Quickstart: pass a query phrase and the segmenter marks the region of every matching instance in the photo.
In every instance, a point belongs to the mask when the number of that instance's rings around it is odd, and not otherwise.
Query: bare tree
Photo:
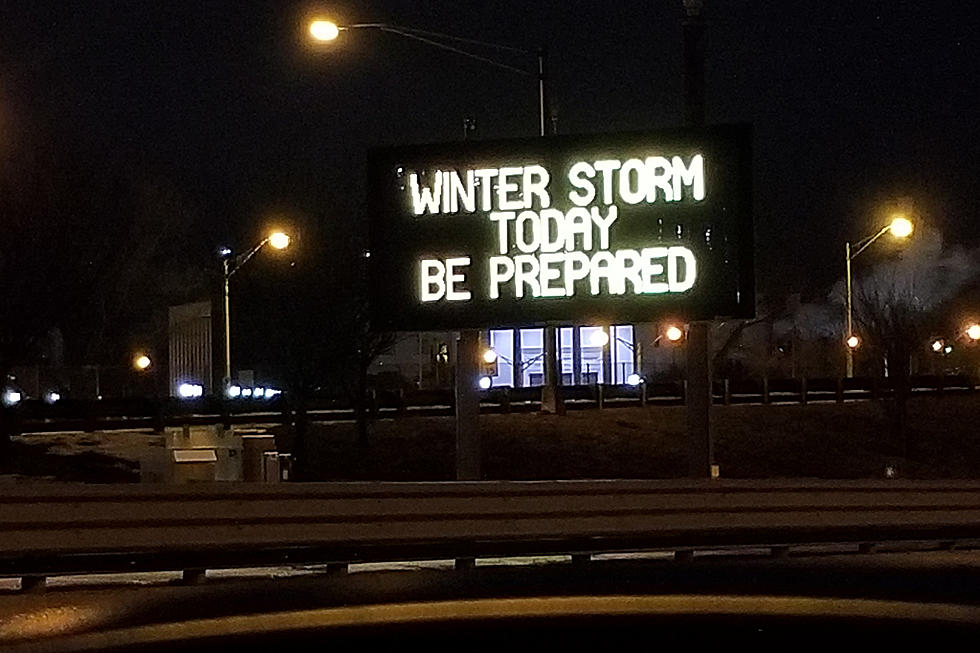
[[[891,260],[877,266],[854,283],[854,316],[864,342],[864,355],[874,361],[874,369],[879,376],[887,375],[893,387],[893,398],[885,404],[894,420],[895,434],[907,456],[916,443],[909,441],[907,429],[908,400],[911,392],[911,358],[922,346],[928,332],[940,318],[947,304],[961,287],[976,274],[976,257],[959,249],[945,250],[938,232],[925,232],[896,260]]]

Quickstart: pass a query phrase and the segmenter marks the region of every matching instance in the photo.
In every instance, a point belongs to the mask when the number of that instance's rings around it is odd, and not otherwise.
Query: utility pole
[[[710,478],[713,456],[710,423],[712,400],[712,390],[710,356],[710,320],[699,319],[690,323],[687,341],[687,380],[685,398],[687,409],[688,455],[688,473],[691,478]],[[685,116],[688,126],[703,126],[705,122],[704,57],[704,35],[703,2],[699,0],[684,0],[686,17],[683,23],[684,57]]]

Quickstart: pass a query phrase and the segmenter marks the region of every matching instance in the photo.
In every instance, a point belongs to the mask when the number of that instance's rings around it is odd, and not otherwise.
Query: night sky
[[[21,126],[38,130],[66,157],[145,170],[168,178],[199,210],[200,217],[186,227],[214,247],[224,241],[244,248],[274,212],[316,220],[327,226],[363,218],[364,155],[371,146],[457,140],[466,115],[478,119],[477,139],[536,135],[536,82],[394,36],[369,32],[348,33],[330,48],[310,49],[305,43],[304,20],[318,11],[341,22],[382,21],[529,47],[546,44],[551,54],[551,85],[559,134],[652,128],[682,124],[682,1],[607,2],[445,1],[338,2],[320,7],[283,0],[174,2],[6,0],[0,7],[0,133]],[[979,11],[975,3],[889,2],[767,2],[748,0],[706,1],[708,122],[751,122],[755,129],[755,190],[758,285],[764,291],[800,290],[820,296],[840,276],[842,240],[873,230],[882,204],[904,197],[912,201],[917,218],[941,230],[947,242],[977,245],[976,208],[980,204]],[[507,62],[531,67],[535,62],[517,57]]]

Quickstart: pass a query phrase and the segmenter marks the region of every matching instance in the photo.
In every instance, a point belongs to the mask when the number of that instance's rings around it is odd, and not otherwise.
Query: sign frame
[[[747,318],[755,315],[755,271],[752,208],[752,130],[747,124],[688,128],[387,147],[368,152],[369,293],[372,327],[382,330],[444,330],[538,326],[547,324],[632,323],[653,321],[666,316],[687,320],[710,319],[718,316]],[[568,193],[575,190],[568,176],[573,162],[623,161],[653,155],[689,162],[699,153],[703,158],[704,199],[696,199],[691,187],[682,187],[679,201],[641,201],[627,206],[613,201],[619,216],[606,233],[608,249],[683,246],[694,254],[698,276],[692,289],[679,293],[611,295],[608,283],[598,296],[576,290],[574,297],[516,296],[514,292],[489,298],[487,260],[499,252],[504,228],[477,205],[475,211],[416,213],[420,196],[412,190],[431,186],[437,171],[455,170],[460,177],[469,170],[540,165],[547,169],[549,206],[564,212],[574,206]],[[469,301],[420,301],[420,261],[458,259],[469,257],[466,281],[449,287],[472,290]],[[596,175],[594,206],[607,215],[603,183]],[[523,198],[523,193],[513,193],[508,197]]]

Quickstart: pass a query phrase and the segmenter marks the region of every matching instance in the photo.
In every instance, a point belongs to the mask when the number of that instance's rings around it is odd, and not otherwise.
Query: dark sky
[[[544,43],[551,53],[551,82],[560,133],[652,128],[682,123],[681,1],[529,2],[525,0],[341,2],[321,6],[278,0],[202,0],[197,2],[5,0],[0,7],[0,111],[7,125],[39,124],[57,145],[72,156],[150,170],[171,178],[208,218],[206,224],[188,224],[203,237],[246,245],[270,212],[281,211],[332,223],[357,219],[362,202],[365,150],[379,144],[445,141],[459,138],[463,116],[478,118],[478,139],[536,134],[536,89],[534,81],[386,34],[349,33],[330,50],[313,51],[304,45],[303,21],[316,10],[347,22],[382,21],[533,47]],[[910,197],[919,219],[940,229],[948,242],[977,243],[976,208],[980,203],[979,10],[970,2],[768,2],[757,0],[706,0],[708,121],[749,122],[755,126],[755,195],[759,282],[761,289],[825,289],[838,276],[843,238],[860,237],[874,227],[876,208],[895,198]],[[30,115],[30,123],[17,120],[19,111]]]

